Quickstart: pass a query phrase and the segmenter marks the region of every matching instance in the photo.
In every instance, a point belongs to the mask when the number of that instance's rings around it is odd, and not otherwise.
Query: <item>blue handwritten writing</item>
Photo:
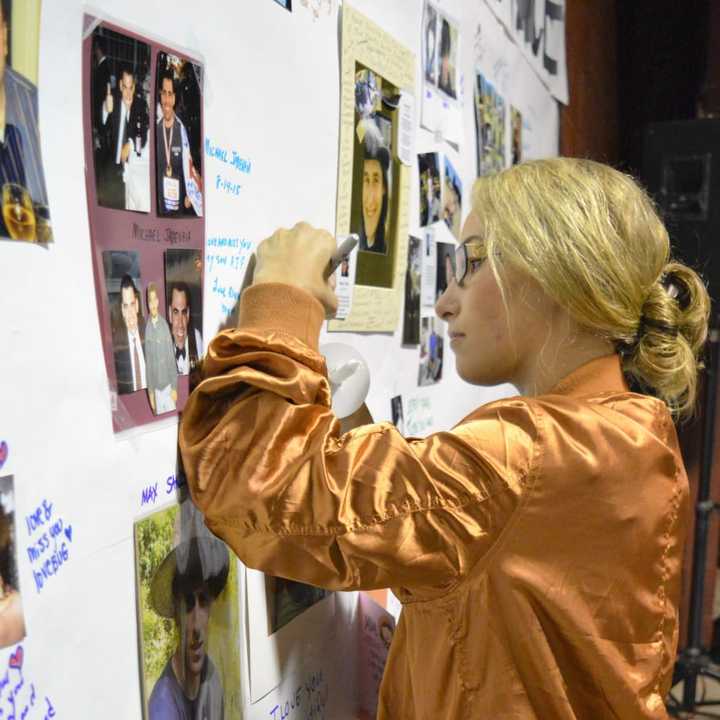
[[[49,720],[57,714],[50,697],[44,696],[44,705],[38,701],[38,692],[34,683],[26,681],[23,672],[24,650],[22,645],[18,645],[13,653],[9,657],[7,669],[0,677],[0,720],[31,720],[36,719]]]
[[[208,251],[205,256],[207,271],[212,274],[224,271],[233,271],[233,278],[228,282],[223,282],[223,278],[215,274],[211,287],[211,292],[220,302],[222,313],[226,316],[232,312],[239,297],[239,287],[241,283],[241,273],[246,267],[254,245],[248,239],[236,237],[214,236],[207,239]]]
[[[235,196],[239,195],[242,185],[238,183],[234,183],[217,173],[215,184],[216,189],[222,190],[228,194]]]
[[[141,495],[141,505],[151,504],[155,502],[157,498],[158,483],[157,482],[152,485],[150,485],[143,489]]]
[[[230,237],[209,237],[207,240],[207,247],[214,247],[223,248],[225,247],[243,250],[251,250],[253,246],[251,242],[244,238]]]
[[[49,578],[57,574],[61,568],[69,559],[69,545],[72,541],[72,526],[65,523],[62,517],[53,517],[53,504],[44,499],[30,514],[25,517],[27,530],[31,540],[26,549],[27,555],[31,565],[37,593],[42,590]]]
[[[160,490],[159,489],[160,482],[155,482],[155,483],[148,485],[141,490],[141,506],[150,505],[154,504],[157,501]],[[174,492],[178,485],[177,479],[175,475],[169,475],[165,481],[165,494],[168,495]]]
[[[166,494],[171,494],[175,489],[178,485],[176,477],[173,474],[166,479]]]
[[[229,285],[224,285],[220,283],[217,277],[215,277],[212,289],[213,294],[217,295],[230,300],[235,301],[240,297],[239,289]]]
[[[237,171],[246,174],[250,174],[252,170],[252,164],[250,160],[242,157],[235,149],[228,149],[215,144],[207,137],[205,140],[205,152],[208,157],[219,161],[229,165]]]
[[[273,707],[268,713],[272,720],[321,720],[325,717],[324,713],[329,694],[328,683],[324,680],[322,671],[310,674],[303,683],[299,684],[293,691],[289,697]]]

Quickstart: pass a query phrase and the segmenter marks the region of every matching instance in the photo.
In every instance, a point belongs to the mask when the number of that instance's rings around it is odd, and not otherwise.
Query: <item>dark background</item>
[[[650,123],[700,121],[692,128],[700,134],[714,135],[704,129],[720,123],[720,1],[710,0],[566,0],[566,41],[570,105],[561,109],[560,154],[604,161],[643,179],[643,133]],[[718,512],[710,520],[710,537],[705,575],[703,641],[706,648],[712,644],[713,613],[718,557]],[[703,403],[694,422],[679,429],[688,473],[693,506],[697,495],[704,409]],[[683,571],[683,601],[681,605],[680,648],[685,646],[694,518],[691,512]],[[720,423],[716,417],[713,447],[712,498],[720,502]],[[676,138],[671,132],[667,137],[672,152],[682,154],[680,132]],[[720,156],[719,142],[708,140],[707,152]],[[676,246],[680,241],[671,228],[671,239]],[[720,197],[710,197],[710,204],[720,203]],[[720,238],[720,230],[707,237]]]
[[[570,105],[561,111],[561,154],[589,158],[609,162],[635,174],[640,172],[643,128],[651,122],[693,119],[698,116],[698,105],[704,105],[704,113],[720,114],[720,3],[708,0],[569,0],[566,4],[566,40]]]

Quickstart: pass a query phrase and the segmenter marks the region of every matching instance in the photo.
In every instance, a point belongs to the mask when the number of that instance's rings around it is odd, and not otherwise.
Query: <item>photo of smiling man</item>
[[[380,287],[392,287],[395,252],[397,244],[393,184],[393,179],[397,177],[393,147],[394,127],[397,115],[397,103],[399,96],[397,89],[376,72],[357,64],[355,76],[355,139],[353,155],[353,176],[350,230],[359,236],[356,284]]]
[[[209,533],[197,511],[187,499],[179,505],[159,511],[135,523],[135,534],[143,691],[143,716],[148,720],[224,720],[241,717],[239,697],[239,655],[235,639],[239,633],[237,611],[237,566],[224,543]]]
[[[158,56],[157,70],[158,114],[155,137],[156,153],[156,178],[158,211],[161,216],[174,217],[184,215],[203,216],[203,187],[201,167],[200,67],[178,56],[160,52]]]
[[[373,133],[366,133],[364,141],[362,196],[362,220],[359,250],[386,254],[387,250],[385,240],[386,225],[388,208],[388,172],[390,161],[390,155],[388,150],[382,143],[382,137]]]
[[[192,372],[203,354],[202,321],[202,264],[200,251],[196,250],[173,249],[165,251],[165,283],[167,295],[167,317],[173,342],[173,349],[178,375],[186,375]]]

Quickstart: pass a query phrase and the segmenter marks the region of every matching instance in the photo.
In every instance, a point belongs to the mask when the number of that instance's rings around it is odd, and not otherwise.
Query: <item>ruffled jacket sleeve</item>
[[[203,367],[203,379],[189,399],[181,422],[180,445],[187,479],[194,501],[205,514],[207,526],[227,543],[246,565],[272,574],[332,589],[351,589],[389,587],[447,589],[459,582],[496,544],[536,478],[539,425],[529,404],[518,398],[487,405],[451,430],[420,439],[404,439],[391,423],[371,424],[341,435],[340,424],[330,408],[331,397],[324,361],[316,347],[323,316],[322,305],[301,289],[279,284],[264,284],[246,289],[241,301],[239,328],[219,334],[211,343]]]

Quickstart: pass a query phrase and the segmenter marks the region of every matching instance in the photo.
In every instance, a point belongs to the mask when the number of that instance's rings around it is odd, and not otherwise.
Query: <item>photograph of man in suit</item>
[[[103,125],[102,118],[103,105],[107,94],[107,88],[115,85],[116,79],[113,73],[111,61],[107,55],[107,37],[96,33],[93,38],[93,50],[94,68],[92,72],[92,103],[91,114],[93,137],[93,148],[95,152],[96,163],[109,144],[107,133],[107,128]]]
[[[118,89],[113,90],[111,81],[107,81],[100,111],[100,122],[103,129],[98,135],[104,139],[98,155],[98,203],[105,207],[149,212],[150,207],[149,162],[148,134],[149,130],[149,112],[147,102],[141,91],[137,93],[137,78],[135,69],[124,65],[119,74]],[[142,173],[132,173],[132,166],[136,163],[144,165],[146,181],[142,182]]]
[[[131,276],[127,273],[122,276],[120,287],[120,312],[122,319],[122,326],[114,328],[113,341],[118,394],[128,394],[143,389],[147,387],[145,358],[144,353],[144,341],[139,320],[140,310],[140,295]]]
[[[174,350],[178,374],[188,374],[195,366],[203,353],[203,349],[201,333],[193,327],[190,312],[190,291],[188,285],[184,282],[173,282],[170,288],[170,301],[168,309],[168,313],[174,344]]]

